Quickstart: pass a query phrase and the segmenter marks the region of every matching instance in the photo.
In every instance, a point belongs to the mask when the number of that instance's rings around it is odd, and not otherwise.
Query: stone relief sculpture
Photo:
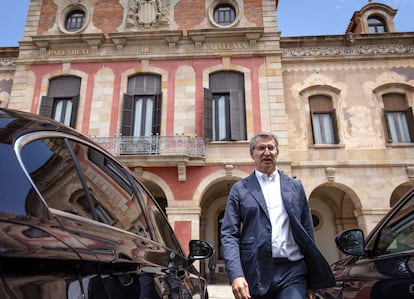
[[[0,66],[14,66],[14,60],[13,60],[9,58],[4,58],[0,60]]]
[[[353,137],[352,140],[353,145],[360,148],[367,148],[376,147],[380,144],[376,144],[379,137],[382,137],[381,130],[378,128],[381,128],[375,119],[374,113],[372,108],[364,106],[353,106],[346,109],[350,116],[349,121],[350,131],[350,135]]]
[[[157,28],[168,25],[168,7],[160,0],[129,0],[127,13],[126,20],[126,30],[131,31],[148,30]]]

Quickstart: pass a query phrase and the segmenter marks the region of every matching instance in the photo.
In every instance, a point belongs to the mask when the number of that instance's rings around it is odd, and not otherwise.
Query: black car
[[[150,298],[208,298],[206,282],[192,264],[196,260],[210,257],[214,251],[208,241],[190,240],[188,257],[183,251],[165,215],[147,189],[115,158],[84,136],[58,122],[29,113],[5,109],[0,110],[0,298]]]
[[[339,249],[349,256],[334,263],[332,267],[336,280],[336,287],[331,289],[319,290],[318,297],[329,299],[335,298],[352,299],[410,299],[414,298],[414,189],[410,190],[389,212],[377,225],[365,240],[361,229],[350,229],[338,234],[335,241]]]

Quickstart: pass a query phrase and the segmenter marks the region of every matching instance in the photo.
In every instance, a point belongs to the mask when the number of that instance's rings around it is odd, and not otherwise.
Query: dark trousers
[[[307,270],[306,263],[302,260],[294,262],[278,263],[273,264],[274,270],[272,284],[269,290],[265,295],[261,296],[252,296],[252,299],[306,299],[307,293],[307,289],[306,278]]]

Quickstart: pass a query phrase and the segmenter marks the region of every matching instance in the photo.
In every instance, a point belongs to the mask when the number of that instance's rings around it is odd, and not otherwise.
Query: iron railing
[[[163,136],[155,135],[153,136],[131,137],[130,136],[112,137],[92,137],[93,140],[112,154],[115,155],[169,155],[174,154],[187,155],[197,157],[205,157],[206,145],[205,139],[200,137],[178,136]]]

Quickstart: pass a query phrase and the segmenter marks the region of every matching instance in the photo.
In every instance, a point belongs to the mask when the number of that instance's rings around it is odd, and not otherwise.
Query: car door
[[[43,134],[39,133],[32,134],[22,146],[21,155],[23,163],[53,215],[64,229],[72,234],[88,251],[96,256],[100,263],[100,274],[106,275],[104,284],[107,292],[121,296],[124,292],[126,297],[139,293],[139,285],[137,273],[148,273],[154,277],[157,294],[163,293],[162,283],[177,275],[177,270],[183,272],[182,279],[188,280],[185,268],[189,263],[178,243],[171,228],[150,195],[132,176],[126,169],[106,153],[87,141],[59,133],[48,132]],[[153,218],[162,219],[162,225],[154,225]],[[77,247],[73,249],[85,252],[84,248]],[[36,162],[32,159],[34,152],[37,157]],[[195,286],[194,293],[198,290]]]
[[[414,194],[414,190],[408,193],[404,199],[399,202],[371,233],[367,240],[365,248],[365,256],[351,258],[354,263],[349,263],[346,267],[346,273],[343,277],[342,293],[344,298],[369,298],[373,299],[388,298],[394,298],[403,299],[414,298]]]
[[[54,298],[82,298],[85,294],[82,285],[82,276],[81,265],[84,257],[70,247],[75,246],[85,249],[83,245],[69,233],[56,228],[60,225],[49,213],[16,158],[12,143],[0,143],[0,188],[1,192],[0,213],[0,298],[48,298],[53,292]],[[89,256],[93,262],[94,257]]]

